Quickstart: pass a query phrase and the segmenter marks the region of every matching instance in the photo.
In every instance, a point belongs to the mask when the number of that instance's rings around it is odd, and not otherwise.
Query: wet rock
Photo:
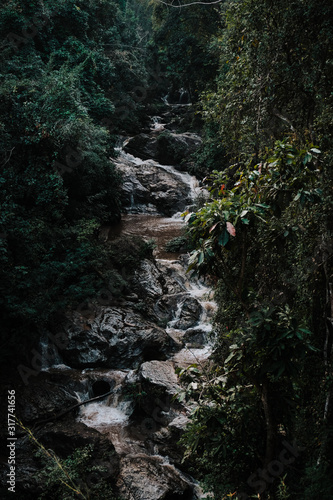
[[[158,300],[156,302],[154,306],[154,310],[157,317],[163,320],[168,323],[176,317],[177,311],[187,296],[187,292],[178,293],[165,295],[164,295]]]
[[[166,359],[168,353],[173,346],[173,342],[164,330],[153,323],[144,319],[140,314],[118,307],[104,307],[91,323],[89,329],[82,329],[82,326],[73,320],[67,330],[68,344],[63,353],[64,360],[70,366],[74,368],[99,367],[106,367],[116,369],[137,368],[142,362],[153,359]]]
[[[205,345],[207,341],[207,334],[205,331],[198,329],[193,328],[189,328],[185,333],[183,337],[184,342],[196,345]]]
[[[146,442],[146,448],[151,450],[151,452],[155,454],[157,453],[162,456],[167,456],[172,463],[176,465],[181,465],[184,453],[184,449],[178,443],[184,432],[187,425],[190,421],[188,417],[180,413],[174,412],[172,421],[165,427],[161,428],[154,433],[150,437]]]
[[[183,301],[179,306],[181,311],[177,314],[178,317],[172,325],[173,328],[182,330],[186,330],[196,325],[198,322],[202,313],[202,307],[197,299],[193,297],[186,297]]]
[[[105,437],[96,430],[80,422],[71,421],[64,417],[63,420],[53,424],[46,424],[37,434],[38,440],[48,449],[52,449],[55,453],[61,457],[66,457],[72,454],[78,448],[82,448],[88,445],[92,446],[94,450],[94,458],[99,459],[107,456],[113,469],[118,468],[118,461],[113,444]]]
[[[156,159],[162,164],[167,165],[179,165],[184,163],[198,148],[201,144],[202,140],[198,135],[187,132],[183,133],[165,132],[158,136],[158,148],[157,152],[158,154]],[[185,169],[186,171],[186,167],[184,164]]]
[[[173,363],[170,361],[162,361],[152,360],[154,361],[147,362],[141,365],[139,373],[143,386],[154,386],[163,389],[164,392],[168,394],[176,394],[180,390],[180,386],[178,384],[178,380]]]
[[[193,496],[193,485],[189,479],[172,465],[165,463],[163,458],[158,456],[149,456],[142,454],[135,456],[130,456],[123,460],[122,463],[118,484],[120,492],[126,499],[135,498],[142,500],[192,500]]]
[[[50,383],[46,380],[44,374],[39,374],[38,378],[31,378],[28,386],[23,390],[16,391],[21,395],[17,399],[17,416],[24,422],[28,424],[31,422],[39,420],[45,420],[55,416],[66,409],[75,405],[78,401],[77,396],[70,391],[68,387],[66,389],[60,386]]]
[[[162,262],[158,262],[157,265],[158,268],[162,274],[165,282],[165,294],[172,295],[182,293],[187,291],[186,286],[185,269],[180,262],[168,263]]]
[[[136,292],[142,297],[144,298],[148,297],[156,300],[158,298],[162,296],[164,291],[163,286],[165,282],[162,274],[153,261],[146,259],[140,263],[138,268],[135,274],[134,280]]]
[[[140,158],[144,160],[151,159],[157,159],[157,140],[154,136],[142,133],[126,140],[123,147],[126,152],[131,154],[136,157]]]
[[[121,191],[121,201],[128,211],[135,213],[157,213],[169,216],[185,209],[187,205],[191,203],[190,187],[188,183],[179,175],[169,169],[165,169],[154,162],[150,161],[140,164],[134,164],[122,158],[115,162],[117,166],[117,170],[122,174],[123,180]]]
[[[184,407],[173,397],[182,389],[180,388],[173,363],[169,361],[159,361],[153,360],[153,361],[142,364],[138,373],[138,386],[141,392],[141,399],[137,400],[133,415],[136,420],[136,430],[140,439],[149,437],[160,428],[168,425]]]
[[[130,205],[133,203],[149,203],[150,193],[149,189],[143,186],[138,179],[128,167],[119,167],[119,169],[123,174],[123,182],[121,186],[121,197],[123,205]]]
[[[160,134],[155,132],[150,135],[144,134],[140,134],[129,139],[124,144],[124,150],[136,157],[144,160],[153,159],[164,165],[178,165],[183,161],[189,158],[198,148],[201,144],[202,140],[197,134],[186,132],[182,133],[168,132],[162,131]]]

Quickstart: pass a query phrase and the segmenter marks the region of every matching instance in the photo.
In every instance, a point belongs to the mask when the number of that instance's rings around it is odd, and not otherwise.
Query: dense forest
[[[103,278],[99,270],[106,270],[108,259],[97,239],[98,230],[102,223],[114,222],[120,217],[119,186],[120,180],[109,159],[114,153],[115,135],[124,129],[130,131],[138,129],[143,119],[142,89],[152,92],[159,76],[150,76],[153,54],[149,47],[149,20],[140,21],[147,8],[140,4],[116,3],[101,0],[88,2],[60,1],[5,2],[1,9],[0,27],[2,44],[1,67],[1,147],[3,153],[1,173],[1,300],[3,316],[2,328],[5,341],[3,355],[19,340],[24,344],[28,332],[35,333],[37,326],[49,321],[58,310],[80,302],[100,288]]]
[[[180,443],[184,451],[184,469],[196,477],[215,500],[234,498],[329,500],[333,498],[333,73],[333,6],[331,0],[226,0],[218,2],[164,2],[157,0],[4,0],[0,10],[0,157],[1,363],[7,370],[21,361],[45,328],[55,323],[64,311],[73,308],[120,278],[115,271],[122,256],[107,249],[100,237],[100,227],[118,222],[122,212],[120,191],[123,180],[111,160],[116,157],[117,138],[137,134],[162,107],[166,93],[171,101],[183,88],[192,103],[192,127],[201,134],[203,142],[191,159],[191,171],[210,192],[209,201],[198,200],[196,207],[185,214],[187,244],[191,250],[189,271],[212,280],[218,308],[214,320],[214,361],[207,370],[191,366],[180,374],[187,390],[184,398],[194,398],[198,403]],[[139,242],[130,250],[132,263],[151,250]]]

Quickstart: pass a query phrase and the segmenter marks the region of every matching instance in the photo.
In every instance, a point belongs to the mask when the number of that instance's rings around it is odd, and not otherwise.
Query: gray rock
[[[89,328],[83,329],[81,324],[73,318],[71,325],[67,328],[68,344],[62,354],[66,364],[74,368],[99,367],[106,367],[116,369],[122,369],[137,368],[142,362],[152,359],[166,359],[168,353],[173,346],[173,341],[164,330],[153,323],[144,319],[140,314],[118,307],[104,307],[91,323]]]
[[[169,216],[176,212],[184,210],[191,202],[190,187],[180,175],[167,169],[161,167],[154,162],[150,161],[137,165],[127,162],[122,159],[115,162],[117,166],[117,170],[122,174],[123,180],[121,195],[121,201],[128,212],[137,213],[158,213]]]
[[[207,341],[207,333],[199,329],[191,328],[189,328],[185,333],[183,337],[183,342],[199,345],[205,345]]]
[[[119,490],[125,499],[136,498],[142,500],[162,500],[168,498],[191,499],[193,496],[193,485],[190,480],[172,465],[165,462],[163,458],[159,456],[151,456],[141,454],[134,456],[129,456],[122,461],[121,471],[118,482]]]
[[[139,375],[143,384],[147,386],[149,385],[161,388],[168,394],[175,394],[181,390],[180,386],[178,384],[178,380],[173,363],[170,361],[160,361],[154,360],[142,364],[139,371]]]
[[[157,141],[156,137],[146,134],[141,133],[127,140],[124,145],[124,150],[128,153],[132,154],[134,156],[145,160],[150,158],[157,159]]]
[[[176,465],[181,465],[183,457],[184,451],[183,447],[178,443],[184,432],[186,427],[191,420],[183,414],[176,412],[172,412],[172,418],[167,427],[162,427],[152,434],[146,442],[146,447],[156,454],[156,449],[159,455],[169,457],[170,461]]]
[[[25,423],[35,422],[38,420],[44,420],[57,415],[67,408],[74,406],[78,401],[77,396],[67,388],[65,389],[60,386],[48,383],[46,374],[40,373],[37,378],[30,378],[29,383],[27,386],[17,399],[17,416]]]
[[[173,266],[169,263],[158,262],[157,266],[165,281],[165,287],[167,290],[165,293],[169,295],[182,293],[187,291],[186,284],[187,279],[185,276],[186,269],[186,265],[182,266],[181,262],[173,263]]]
[[[124,145],[124,150],[136,157],[146,160],[151,158],[165,165],[178,165],[185,160],[197,150],[203,140],[196,134],[186,132],[184,133],[164,132],[156,134],[156,131],[149,135],[145,134],[139,134],[127,140]]]
[[[136,289],[141,297],[148,297],[156,300],[158,298],[162,296],[164,291],[163,288],[164,280],[162,274],[156,266],[151,260],[145,259],[140,264],[135,274],[134,280]]]

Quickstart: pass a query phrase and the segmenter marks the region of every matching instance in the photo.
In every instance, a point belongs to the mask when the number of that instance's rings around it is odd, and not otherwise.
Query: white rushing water
[[[115,425],[127,423],[131,412],[131,403],[127,401],[117,402],[119,401],[108,402],[102,401],[100,402],[93,402],[81,407],[80,414],[78,418],[79,421],[84,423],[88,426],[103,431],[107,425],[108,428]]]

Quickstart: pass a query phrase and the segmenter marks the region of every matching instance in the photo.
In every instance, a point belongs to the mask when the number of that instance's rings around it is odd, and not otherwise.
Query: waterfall
[[[158,116],[153,116],[152,119],[151,131],[154,132],[160,132],[164,130],[165,128],[165,124],[163,123],[161,123],[162,118]]]
[[[54,343],[50,339],[48,330],[43,330],[40,340],[41,364],[41,370],[46,371],[53,367],[61,368],[66,367],[63,362],[58,349]]]

